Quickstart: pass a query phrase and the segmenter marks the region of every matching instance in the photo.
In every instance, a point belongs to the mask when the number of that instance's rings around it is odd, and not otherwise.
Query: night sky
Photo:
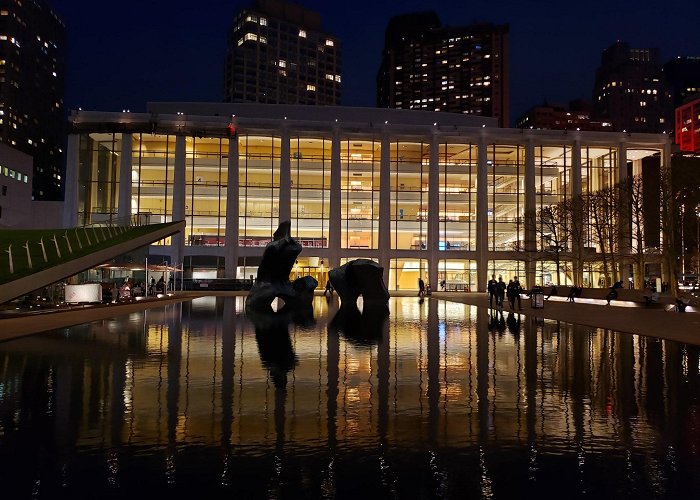
[[[602,50],[616,40],[627,41],[634,47],[659,47],[664,62],[679,55],[700,55],[700,0],[639,1],[601,0],[571,1],[493,0],[486,2],[434,0],[430,2],[415,0],[393,1],[371,0],[332,1],[308,0],[299,3],[320,13],[324,29],[342,40],[343,105],[375,106],[375,77],[380,64],[384,33],[388,21],[393,15],[435,9],[444,25],[459,26],[479,22],[508,23],[510,27],[511,101],[511,123],[530,106],[544,102],[563,103],[576,98],[591,99],[594,75]],[[66,107],[108,111],[144,111],[147,101],[221,101],[223,97],[223,74],[227,32],[234,14],[250,2],[237,0],[164,1],[146,0],[121,0],[117,2],[97,2],[85,0],[49,0],[66,25],[68,38],[67,56]]]

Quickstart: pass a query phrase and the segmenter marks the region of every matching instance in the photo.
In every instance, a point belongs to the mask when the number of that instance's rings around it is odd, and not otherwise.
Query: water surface
[[[313,318],[252,318],[245,316],[242,299],[209,297],[0,344],[0,483],[4,498],[122,498],[155,496],[167,498],[519,498],[531,497],[652,498],[697,498],[700,494],[700,348],[671,342],[516,315],[492,316],[487,309],[430,299],[420,304],[417,298],[391,298],[389,316],[338,315],[337,304],[316,298]]]

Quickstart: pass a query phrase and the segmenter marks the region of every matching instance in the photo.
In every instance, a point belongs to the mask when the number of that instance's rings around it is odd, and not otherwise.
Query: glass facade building
[[[251,104],[150,104],[146,114],[75,111],[70,118],[65,222],[67,226],[123,217],[137,213],[148,214],[151,222],[186,220],[185,231],[157,244],[153,253],[167,256],[173,264],[184,265],[186,277],[206,273],[220,277],[247,278],[255,274],[264,248],[282,220],[291,220],[293,236],[304,246],[291,276],[314,275],[324,287],[328,270],[354,258],[376,259],[384,268],[389,290],[416,290],[419,276],[436,289],[440,283],[447,290],[483,290],[490,275],[519,276],[526,286],[551,283],[601,286],[600,244],[592,218],[584,218],[576,241],[554,242],[540,216],[530,225],[528,215],[547,207],[561,206],[579,196],[609,188],[639,172],[652,156],[660,169],[669,164],[670,144],[667,135],[509,129],[497,128],[496,119],[443,113],[382,109]],[[632,272],[624,257],[625,244],[618,243],[617,275],[624,278]],[[587,251],[583,270],[574,270],[573,247]],[[619,237],[624,240],[631,222],[618,219]]]

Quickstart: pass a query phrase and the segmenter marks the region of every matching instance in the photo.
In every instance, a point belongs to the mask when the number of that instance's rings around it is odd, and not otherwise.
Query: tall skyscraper
[[[33,197],[40,200],[62,200],[63,183],[65,128],[64,103],[64,52],[65,26],[44,0],[0,0],[0,141],[33,157]]]
[[[509,126],[509,72],[508,25],[478,24],[459,27],[442,27],[436,12],[424,12],[397,16],[391,19],[386,30],[382,62],[377,78],[377,106],[382,107],[454,112],[498,118],[500,126]]]
[[[700,93],[700,57],[696,56],[679,56],[667,62],[663,67],[663,72],[666,84],[671,94],[674,109],[680,106],[690,97]]]
[[[299,5],[277,0],[257,0],[236,15],[229,33],[225,75],[225,102],[255,102],[266,103],[336,105],[341,102],[341,52],[340,41],[334,36],[322,30],[320,15]]]
[[[594,119],[600,120],[605,127],[615,131],[642,132],[669,132],[673,129],[672,110],[670,97],[663,80],[662,67],[658,49],[648,48],[631,48],[628,43],[618,41],[602,52],[601,63],[597,70],[593,94]]]

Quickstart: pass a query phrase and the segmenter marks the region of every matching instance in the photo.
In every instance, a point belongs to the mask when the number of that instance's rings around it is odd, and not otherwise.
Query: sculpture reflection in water
[[[329,278],[341,301],[340,308],[329,325],[329,332],[341,333],[349,340],[362,345],[368,345],[380,343],[385,336],[385,332],[388,328],[388,304],[389,294],[383,279],[383,268],[375,262],[367,259],[356,259],[330,271]],[[362,297],[362,311],[358,306],[358,297]]]

